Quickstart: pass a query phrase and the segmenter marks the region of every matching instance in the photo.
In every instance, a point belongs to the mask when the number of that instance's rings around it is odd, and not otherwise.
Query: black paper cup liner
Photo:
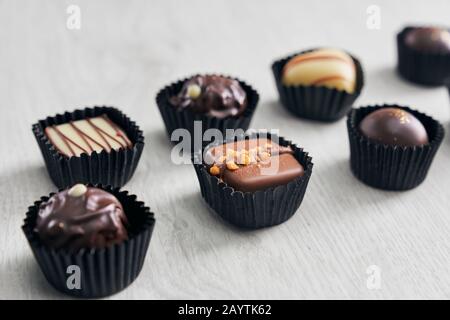
[[[191,147],[191,151],[197,151],[209,143],[208,141],[202,142],[201,145],[195,145],[193,140],[198,134],[202,134],[208,129],[218,129],[225,137],[226,129],[241,129],[245,131],[249,128],[251,120],[259,100],[259,95],[257,91],[245,82],[236,78],[228,77],[237,80],[247,95],[247,106],[242,115],[234,117],[219,118],[210,116],[200,113],[195,113],[187,109],[179,110],[171,104],[169,99],[179,93],[184,83],[196,75],[180,80],[169,85],[160,90],[156,97],[156,101],[166,128],[169,140],[174,130],[181,128],[189,131],[192,140]],[[194,135],[195,130],[194,121],[201,121],[201,131]]]
[[[444,85],[445,81],[450,75],[450,53],[440,53],[424,52],[410,47],[405,44],[405,35],[410,31],[416,28],[412,27],[405,27],[397,36],[398,62],[397,69],[400,75],[405,79],[414,83],[426,86],[440,86]]]
[[[354,175],[360,180],[366,184],[373,187],[386,190],[406,190],[414,188],[424,181],[436,153],[444,137],[444,128],[440,123],[427,115],[409,108],[396,105],[375,105],[352,110],[348,116],[347,123],[350,145],[350,159],[351,169]],[[405,147],[385,145],[369,139],[364,136],[358,128],[359,124],[365,116],[374,111],[385,107],[399,107],[407,111],[416,117],[424,126],[427,132],[429,139],[429,144],[422,146]]]
[[[292,86],[287,86],[282,83],[282,72],[285,65],[290,59],[297,55],[317,50],[317,48],[293,54],[283,59],[275,61],[272,65],[272,69],[281,104],[289,111],[293,114],[301,118],[325,122],[332,122],[338,120],[348,113],[352,107],[354,102],[360,94],[364,85],[364,73],[360,61],[349,53],[356,67],[356,87],[354,93],[350,94],[343,90],[332,89],[324,86],[306,86],[302,85]]]
[[[447,79],[446,77],[445,84],[446,85],[449,96],[450,96],[450,77],[448,77]]]
[[[210,175],[205,165],[201,162],[200,153],[193,154],[194,167],[199,181],[202,196],[211,209],[212,209],[225,220],[234,225],[241,228],[254,229],[262,228],[280,224],[292,217],[300,206],[305,194],[312,171],[313,166],[312,159],[306,151],[280,136],[278,143],[282,146],[290,146],[294,151],[294,156],[304,168],[304,175],[284,185],[270,188],[254,192],[244,192],[236,190],[214,176]],[[251,133],[225,141],[230,142],[245,139],[258,138],[262,133]],[[278,136],[264,133],[264,137],[271,139],[278,138]],[[222,144],[223,142],[219,142],[208,145],[204,150]]]
[[[108,185],[115,187],[120,187],[126,184],[130,179],[134,173],[140,158],[144,145],[144,137],[142,132],[136,124],[120,111],[116,108],[103,106],[101,107],[97,106],[92,108],[87,108],[50,117],[40,121],[32,126],[32,130],[40,147],[50,177],[54,183],[59,188],[64,188],[79,183],[88,183]],[[107,151],[95,152],[89,154],[83,154],[79,157],[74,156],[69,158],[63,155],[58,151],[47,137],[45,133],[46,127],[97,116],[105,114],[126,133],[133,144],[132,148]]]
[[[130,285],[138,276],[143,266],[155,223],[154,215],[144,203],[136,200],[136,195],[129,195],[127,191],[121,191],[116,187],[95,185],[99,188],[111,193],[118,198],[122,205],[129,222],[128,234],[129,238],[122,243],[100,249],[83,249],[76,253],[71,253],[46,247],[41,241],[38,235],[34,230],[40,204],[48,200],[53,194],[42,198],[29,207],[22,228],[37,261],[45,277],[54,288],[63,293],[80,298],[93,298],[107,296],[118,292]],[[70,275],[67,271],[68,267],[74,265],[80,267],[81,289],[68,289],[67,280]]]

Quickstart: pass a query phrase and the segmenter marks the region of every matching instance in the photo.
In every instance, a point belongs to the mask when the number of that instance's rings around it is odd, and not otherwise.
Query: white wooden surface
[[[344,48],[360,57],[365,68],[367,85],[356,105],[396,101],[429,113],[449,127],[450,105],[445,88],[425,89],[401,81],[394,72],[396,58],[395,33],[408,23],[448,23],[449,0],[417,1],[349,1],[216,1],[199,0],[181,1],[117,1],[77,0],[31,1],[2,0],[0,4],[0,261],[0,299],[65,298],[48,285],[40,272],[20,228],[28,205],[55,189],[48,177],[38,148],[30,129],[33,122],[46,116],[87,105],[104,104],[117,106],[138,122],[145,132],[146,146],[134,178],[125,187],[147,203],[156,214],[157,223],[146,262],[139,278],[126,290],[112,297],[126,299],[215,298],[450,298],[450,149],[448,136],[444,141],[426,181],[417,189],[407,192],[385,192],[369,188],[356,180],[349,171],[349,151],[344,119],[331,125],[293,119],[279,104],[270,69],[272,60],[294,51],[316,46],[335,46]],[[175,166],[170,161],[170,149],[154,99],[157,90],[174,80],[198,72],[222,72],[244,78],[259,90],[262,99],[253,121],[253,128],[280,128],[283,135],[304,146],[314,158],[314,171],[304,202],[295,216],[284,225],[259,231],[241,231],[227,225],[209,211],[202,200],[193,168],[189,165]],[[368,30],[366,9],[372,3],[381,7],[381,30]],[[66,7],[76,3],[81,9],[81,30],[68,30]],[[381,267],[381,289],[368,290],[366,269],[371,264]]]

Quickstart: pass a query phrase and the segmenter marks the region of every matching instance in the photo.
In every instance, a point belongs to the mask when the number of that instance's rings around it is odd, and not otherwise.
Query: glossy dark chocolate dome
[[[435,27],[420,27],[418,28],[414,28],[407,33],[405,37],[405,42],[408,46],[417,50],[438,53],[436,52],[450,53],[450,32],[447,30]]]
[[[428,143],[428,137],[426,129],[418,119],[410,113],[400,108],[390,107],[374,111],[369,114],[360,122],[359,127],[360,130],[363,135],[370,139],[383,144],[397,146],[420,146]]]
[[[71,188],[58,193],[54,195],[47,201],[42,204],[38,213],[35,230],[44,244],[55,249],[65,249],[70,252],[76,252],[83,248],[103,248],[123,241],[128,238],[126,229],[127,219],[123,211],[123,207],[117,198],[113,195],[101,189],[78,184]]]

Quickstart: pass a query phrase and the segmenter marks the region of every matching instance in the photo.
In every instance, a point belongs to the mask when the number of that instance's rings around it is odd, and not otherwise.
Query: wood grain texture
[[[138,122],[145,133],[146,145],[135,176],[125,187],[147,203],[156,214],[157,223],[146,262],[139,278],[126,290],[111,298],[115,299],[206,298],[363,298],[450,298],[450,141],[447,135],[424,184],[409,192],[384,192],[367,187],[354,178],[349,169],[349,150],[344,119],[329,125],[294,119],[279,105],[270,67],[272,60],[296,51],[323,45],[341,47],[360,57],[365,68],[367,83],[357,105],[388,102],[408,105],[432,115],[449,128],[450,108],[447,94],[444,88],[428,89],[414,86],[399,79],[394,70],[396,60],[395,35],[406,23],[447,23],[450,6],[448,0],[422,1],[377,1],[381,9],[381,30],[366,29],[366,9],[373,1],[243,1],[237,0],[143,1],[24,1],[2,0],[0,4],[0,151],[0,298],[39,299],[65,298],[49,286],[39,270],[20,228],[27,207],[40,197],[54,190],[31,130],[31,124],[46,116],[88,105],[102,104],[117,106]],[[259,231],[240,231],[225,223],[207,209],[201,198],[193,167],[189,165],[176,166],[170,162],[170,147],[153,97],[161,87],[178,79],[199,72],[220,72],[237,76],[251,83],[261,94],[261,101],[252,124],[252,128],[280,128],[280,134],[305,147],[313,156],[315,167],[304,202],[295,216],[283,225]],[[68,30],[66,9],[69,4],[79,4],[82,14],[81,30]],[[378,291],[366,288],[366,267],[374,264],[381,268],[382,284]]]

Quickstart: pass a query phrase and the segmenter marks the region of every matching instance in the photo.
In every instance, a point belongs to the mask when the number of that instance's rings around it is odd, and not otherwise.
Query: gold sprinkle
[[[218,160],[218,163],[221,164],[225,162],[226,158],[226,157],[222,155]]]
[[[239,166],[237,165],[236,164],[234,161],[228,161],[226,164],[228,170],[234,171],[235,170],[239,169]]]
[[[410,120],[407,114],[404,110],[394,110],[396,111],[392,111],[392,116],[393,116],[398,119],[401,124],[405,124],[410,122]]]
[[[258,162],[257,161],[257,153],[256,149],[251,149],[249,155],[251,164],[252,163]]]
[[[220,174],[220,168],[218,166],[214,165],[210,168],[209,172],[210,170],[210,174],[215,176]]]
[[[248,154],[242,153],[240,156],[239,160],[240,160],[239,164],[248,165],[250,164],[250,158]]]
[[[229,157],[229,156],[234,157],[236,155],[236,151],[232,149],[227,149],[226,152],[226,156]]]

